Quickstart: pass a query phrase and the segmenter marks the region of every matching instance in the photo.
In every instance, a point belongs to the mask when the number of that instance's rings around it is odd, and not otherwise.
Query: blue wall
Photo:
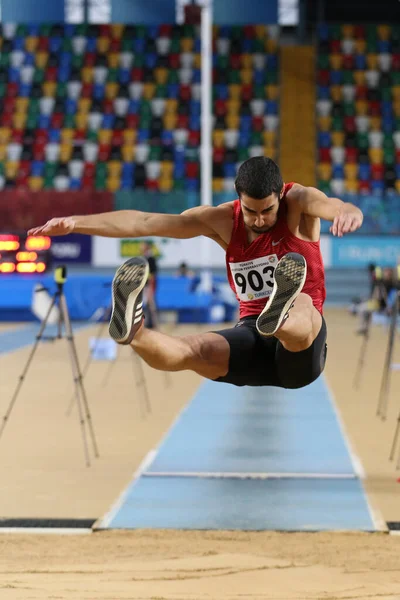
[[[148,24],[175,23],[176,17],[175,0],[150,0],[146,2],[146,0],[112,0],[111,16],[112,22],[120,23],[139,24]]]
[[[64,0],[2,0],[2,21],[5,23],[40,23],[45,22],[56,23],[60,23],[64,22],[65,15],[64,10]]]
[[[221,25],[232,24],[276,24],[278,21],[278,0],[214,0],[214,22]]]

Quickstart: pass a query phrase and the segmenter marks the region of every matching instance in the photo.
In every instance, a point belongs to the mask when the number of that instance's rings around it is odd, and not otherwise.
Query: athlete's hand
[[[353,232],[360,228],[362,224],[363,220],[363,214],[357,207],[353,206],[345,205],[347,207],[336,216],[331,227],[330,226],[330,231],[334,236],[343,237],[344,234]]]
[[[73,217],[64,217],[60,218],[53,218],[43,225],[29,230],[27,235],[36,236],[43,235],[56,236],[65,235],[69,234],[73,232],[75,226],[75,222]]]

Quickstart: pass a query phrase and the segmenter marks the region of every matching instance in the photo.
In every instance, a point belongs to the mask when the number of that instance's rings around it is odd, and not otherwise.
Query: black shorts
[[[230,346],[229,372],[224,377],[220,377],[216,381],[229,383],[239,386],[273,386],[291,389],[304,387],[317,379],[324,369],[327,351],[327,329],[323,316],[321,328],[312,345],[304,351],[294,352],[287,351],[276,337],[263,337],[257,332],[256,325],[257,317],[245,317],[233,328],[214,332],[226,338]]]

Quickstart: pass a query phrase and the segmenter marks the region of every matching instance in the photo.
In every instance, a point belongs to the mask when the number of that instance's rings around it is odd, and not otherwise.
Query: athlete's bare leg
[[[229,366],[230,347],[226,339],[219,335],[211,332],[202,334],[174,337],[141,326],[131,343],[132,348],[144,359],[147,364],[156,369],[166,371],[192,370],[200,375],[210,379],[216,379],[227,374]]]
[[[322,323],[322,319],[321,315],[313,305],[310,296],[301,292],[296,299],[294,305],[288,313],[288,317],[280,328],[274,335],[278,338],[286,350],[293,352],[298,352],[306,349],[312,345],[320,330]]]

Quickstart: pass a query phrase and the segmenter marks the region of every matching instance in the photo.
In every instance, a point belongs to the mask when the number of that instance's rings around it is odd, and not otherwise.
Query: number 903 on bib
[[[237,294],[240,301],[246,302],[269,297],[272,292],[274,281],[274,272],[279,258],[275,254],[244,262],[230,263],[230,267]]]

